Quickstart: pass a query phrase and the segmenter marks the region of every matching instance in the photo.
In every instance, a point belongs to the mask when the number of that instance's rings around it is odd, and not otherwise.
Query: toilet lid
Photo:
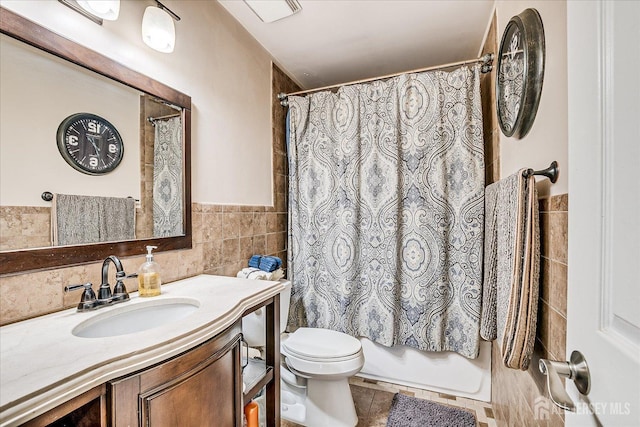
[[[304,357],[316,359],[331,359],[340,358],[353,355],[357,353],[361,350],[361,344],[359,340],[353,337],[343,333],[326,329],[314,328],[299,328],[286,339],[282,345],[287,351]]]

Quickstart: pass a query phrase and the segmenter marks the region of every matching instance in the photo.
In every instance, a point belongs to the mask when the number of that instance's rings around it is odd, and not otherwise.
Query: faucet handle
[[[91,310],[96,308],[97,304],[97,300],[96,295],[92,287],[92,283],[86,282],[88,283],[65,286],[64,291],[66,293],[74,291],[80,289],[84,289],[80,302],[77,307],[77,310],[81,312]]]
[[[137,278],[139,274],[135,273],[128,275],[123,271],[116,274],[116,283],[113,290],[112,301],[115,303],[125,301],[129,299],[129,295],[127,291],[126,287],[123,281],[124,279],[133,278]]]

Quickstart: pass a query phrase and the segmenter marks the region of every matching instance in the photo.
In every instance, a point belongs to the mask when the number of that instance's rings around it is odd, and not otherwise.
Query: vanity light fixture
[[[117,20],[119,15],[120,5],[120,0],[58,0],[58,1],[86,17],[96,23],[102,26],[103,20]]]
[[[143,15],[142,28],[142,37],[144,42],[150,47],[160,52],[167,53],[173,52],[175,45],[175,26],[173,20],[179,21],[181,18],[161,3],[156,0],[157,6],[151,6],[147,7]]]
[[[105,20],[117,20],[119,15],[120,7],[120,0],[77,0],[77,2],[81,8],[94,15]]]
[[[270,23],[292,15],[300,11],[302,8],[300,4],[297,0],[271,0],[267,1],[261,0],[244,0],[251,10],[265,23]]]

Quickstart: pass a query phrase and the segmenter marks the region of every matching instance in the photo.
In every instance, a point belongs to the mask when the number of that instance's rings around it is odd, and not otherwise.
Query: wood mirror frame
[[[183,172],[184,200],[184,235],[173,237],[155,238],[103,243],[57,247],[50,247],[0,252],[0,276],[25,272],[70,266],[99,261],[110,255],[124,257],[144,254],[145,245],[153,245],[159,247],[155,252],[192,248],[191,180],[191,98],[186,95],[148,77],[130,69],[92,50],[67,39],[27,19],[0,6],[0,32],[49,53],[128,86],[167,101],[182,108],[184,156]]]

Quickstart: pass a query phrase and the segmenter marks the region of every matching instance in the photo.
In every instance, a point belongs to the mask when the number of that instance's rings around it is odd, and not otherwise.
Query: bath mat
[[[443,405],[433,402],[397,393],[393,399],[387,423],[387,427],[477,427],[475,415],[465,410]]]

